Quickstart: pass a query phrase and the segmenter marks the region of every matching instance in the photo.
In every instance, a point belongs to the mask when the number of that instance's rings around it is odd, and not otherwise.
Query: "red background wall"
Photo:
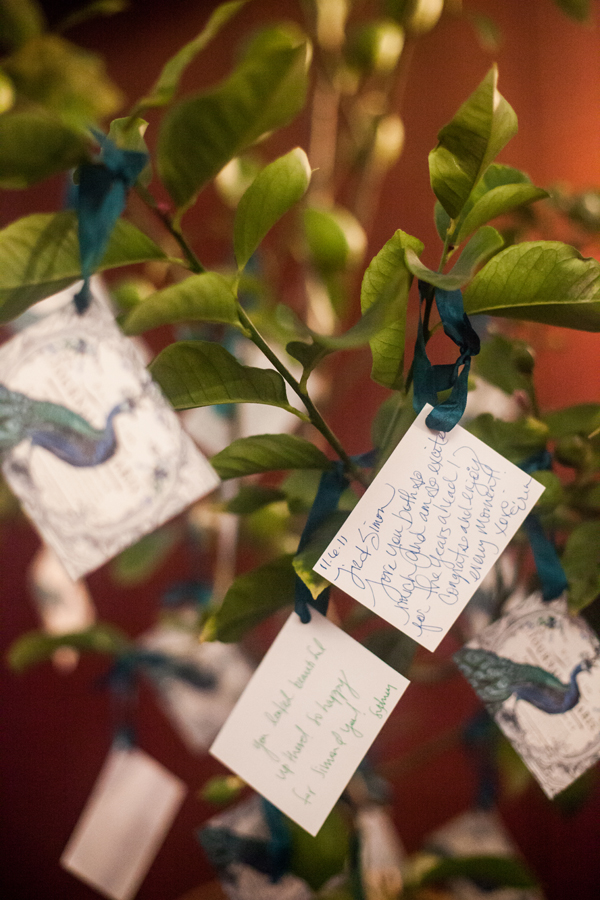
[[[45,665],[19,678],[2,668],[0,678],[3,725],[0,735],[1,790],[0,895],[8,900],[33,900],[41,897],[82,900],[98,895],[60,869],[57,862],[110,746],[112,724],[107,694],[95,685],[105,666],[97,660],[84,659],[74,674],[64,678]],[[501,90],[519,114],[520,132],[503,154],[502,160],[524,169],[540,185],[563,181],[580,188],[600,183],[600,38],[598,29],[576,26],[559,13],[550,0],[465,0],[465,5],[494,16],[505,37],[498,55]],[[493,58],[478,47],[465,23],[447,20],[416,48],[403,110],[408,140],[400,167],[387,178],[383,205],[372,233],[373,254],[398,226],[421,237],[426,245],[425,262],[437,262],[439,248],[432,221],[433,200],[428,183],[427,153],[435,144],[437,132],[484,75]],[[582,812],[566,819],[533,787],[521,801],[503,801],[502,814],[551,900],[596,898],[600,893],[598,874],[600,794],[596,791]],[[72,38],[108,56],[110,72],[132,100],[146,90],[162,63],[184,42],[199,31],[214,3],[172,1],[167,4],[134,1],[131,13],[78,28]],[[140,900],[173,900],[190,888],[213,877],[191,832],[212,812],[193,793],[218,766],[213,760],[192,758],[184,749],[148,693],[142,696],[138,726],[139,744],[187,782],[192,790],[139,894]],[[416,848],[426,832],[471,804],[476,782],[466,754],[457,746],[433,757],[416,759],[397,779],[397,823],[409,851]],[[537,348],[538,392],[544,408],[600,399],[599,336],[540,326],[526,332]],[[457,678],[441,686],[412,685],[377,744],[380,755],[407,750],[452,728],[478,707],[468,685]],[[1,646],[4,650],[23,631],[38,626],[25,589],[24,573],[38,540],[24,524],[3,529],[0,617]],[[134,637],[153,621],[161,589],[188,570],[184,552],[171,558],[150,587],[119,592],[102,569],[88,580],[102,618],[113,620]],[[368,371],[366,358],[363,370],[344,368],[336,382],[341,393],[329,417],[352,453],[367,449],[371,415],[356,419],[356,382]],[[35,191],[34,200],[13,192],[0,198],[0,226],[26,211],[57,208],[60,190],[51,184]],[[289,0],[256,0],[243,11],[232,33],[249,31],[258,20],[285,15],[297,19],[297,5]],[[215,79],[226,71],[232,32],[193,67],[187,86]],[[212,236],[204,234],[201,243],[204,259],[220,262],[226,252]],[[366,386],[360,400],[366,411],[382,394],[375,386]],[[281,141],[282,150],[302,140],[302,121]],[[446,640],[437,655],[449,656],[453,648]]]

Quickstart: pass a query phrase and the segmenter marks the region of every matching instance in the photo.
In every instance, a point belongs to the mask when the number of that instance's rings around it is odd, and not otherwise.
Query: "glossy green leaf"
[[[310,261],[314,268],[325,277],[343,271],[350,265],[357,264],[362,258],[366,244],[365,233],[357,219],[346,209],[342,207],[325,208],[310,206],[305,209],[303,215],[303,227]]]
[[[564,570],[569,582],[568,602],[571,611],[578,612],[593,602],[600,593],[600,521],[592,521],[582,523],[574,528],[568,539],[561,559]]]
[[[536,241],[517,244],[504,249],[485,265],[466,289],[464,295],[465,310],[469,315],[482,313],[539,322],[590,331],[600,331],[600,263],[593,258],[584,259],[575,248],[557,241]]]
[[[45,27],[44,15],[40,4],[34,0],[0,0],[0,44],[4,49],[9,50],[18,48],[29,40],[42,33]]]
[[[42,631],[32,631],[23,635],[12,644],[7,655],[7,662],[12,669],[18,672],[22,672],[34,665],[49,660],[60,647],[68,646],[82,652],[92,652],[106,654],[117,654],[127,647],[128,643],[127,639],[121,631],[112,625],[100,623],[80,632],[58,635],[50,635]]]
[[[528,888],[537,886],[536,879],[522,861],[515,858],[495,856],[481,856],[450,857],[442,860],[424,874],[421,879],[421,884],[429,884],[442,883],[451,879],[466,878],[485,883],[490,888]]]
[[[246,515],[251,514],[262,508],[275,502],[279,502],[286,499],[286,495],[282,490],[259,484],[243,484],[236,495],[226,505],[226,511],[238,515]]]
[[[245,4],[248,0],[233,0],[219,5],[211,14],[204,28],[197,36],[182,47],[164,66],[157,80],[147,95],[143,97],[136,103],[132,115],[139,115],[142,110],[154,107],[164,106],[171,102],[179,86],[180,80],[186,68],[206,47],[216,36],[227,23]]]
[[[473,188],[505,145],[517,133],[517,118],[511,107],[497,89],[498,70],[494,65],[471,96],[459,109],[450,123],[442,128],[438,135],[438,144],[429,155],[430,179],[435,195],[451,219],[455,219],[463,208]]]
[[[478,228],[495,217],[547,196],[547,192],[534,186],[526,174],[510,166],[493,163],[486,170],[471,192],[464,206],[456,220],[452,221],[440,203],[436,200],[434,217],[439,235],[443,242],[449,229],[450,231],[449,243],[453,246],[459,245]]]
[[[315,529],[304,548],[294,556],[293,565],[297,574],[308,588],[313,598],[317,598],[323,590],[331,583],[316,572],[313,567],[336,535],[349,515],[349,511],[336,511],[330,515]]]
[[[543,420],[548,426],[550,439],[558,439],[575,434],[586,437],[593,433],[600,425],[600,404],[594,403],[586,403],[551,412],[544,415]]]
[[[89,144],[83,135],[42,111],[9,112],[0,116],[0,187],[7,189],[24,189],[61,171],[66,171],[87,159]]]
[[[271,471],[293,469],[316,469],[323,470],[331,468],[331,462],[322,452],[310,442],[297,436],[285,434],[265,434],[238,439],[211,458],[211,464],[222,479],[227,479]]]
[[[503,247],[504,241],[500,234],[491,226],[482,226],[466,245],[458,260],[448,274],[443,274],[431,270],[421,263],[417,255],[411,248],[407,248],[405,256],[407,268],[417,277],[437,287],[450,291],[462,288],[473,276],[478,267],[485,263]]]
[[[119,585],[128,586],[139,584],[147,580],[161,565],[166,559],[180,536],[179,529],[172,525],[167,525],[143,537],[134,544],[127,548],[110,562],[110,572],[112,580]]]
[[[236,403],[259,403],[281,407],[291,412],[298,412],[288,404],[285,383],[281,375],[273,369],[263,369],[241,365],[235,357],[219,344],[205,341],[182,341],[170,345],[163,350],[150,365],[150,371],[176,410],[219,404]]]
[[[412,275],[406,265],[405,250],[410,249],[416,253],[422,252],[423,246],[419,240],[398,229],[373,259],[366,270],[361,287],[361,309],[364,315],[376,304],[386,308],[393,318],[386,327],[370,340],[370,344],[373,360],[371,379],[386,387],[399,390],[403,384],[403,374],[406,315],[408,296],[412,280]]]
[[[225,324],[241,328],[237,310],[237,300],[227,279],[215,272],[207,272],[193,275],[175,284],[154,293],[135,307],[124,322],[123,328],[126,334],[138,334],[161,325],[195,321],[200,321]]]
[[[540,420],[529,416],[514,422],[508,422],[495,418],[491,413],[485,413],[478,416],[466,425],[466,429],[512,462],[517,463],[545,449],[548,436],[548,427]]]
[[[577,21],[582,22],[587,21],[590,16],[590,0],[554,0],[555,4],[565,13],[571,18]]]
[[[184,211],[193,201],[198,192],[232,159],[268,132],[282,127],[294,118],[304,104],[306,95],[308,50],[306,43],[298,43],[297,35],[274,29],[256,39],[239,66],[226,81],[211,91],[187,99],[174,106],[163,119],[158,142],[158,172],[180,212]]]
[[[7,322],[19,315],[35,302],[67,287],[80,277],[80,267],[76,220],[74,212],[61,212],[54,214],[35,214],[18,220],[0,231],[0,322]],[[100,270],[153,260],[162,260],[166,258],[162,250],[127,220],[119,219],[111,236]]]
[[[279,219],[304,196],[310,182],[311,168],[305,152],[298,147],[286,154],[264,168],[243,195],[237,207],[234,225],[234,247],[238,268],[243,269],[266,235]]]
[[[220,607],[207,621],[203,635],[205,640],[216,640],[228,643],[240,641],[249,630],[282,607],[293,604],[296,575],[292,565],[292,555],[287,554],[236,578],[229,589]]]
[[[531,376],[534,364],[534,357],[524,341],[512,340],[502,335],[493,335],[490,339],[483,342],[480,352],[473,360],[474,371],[489,383],[496,386],[509,395],[518,390],[529,392],[531,387]]]
[[[31,39],[3,62],[5,70],[12,80],[18,92],[29,100],[50,110],[63,122],[74,127],[83,129],[115,113],[122,103],[122,94],[108,77],[103,59],[54,34],[46,33]]]

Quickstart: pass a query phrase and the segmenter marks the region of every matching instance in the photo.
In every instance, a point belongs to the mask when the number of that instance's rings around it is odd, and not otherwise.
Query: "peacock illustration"
[[[589,671],[594,660],[583,660],[573,668],[567,684],[563,683],[553,674],[540,667],[529,664],[517,663],[507,658],[501,657],[489,650],[465,647],[454,654],[454,659],[458,667],[493,714],[497,713],[504,702],[513,695],[519,700],[524,700],[544,712],[551,715],[561,714],[575,707],[579,700],[580,694],[577,678],[582,671]]]
[[[114,406],[109,412],[103,429],[96,429],[83,417],[60,404],[32,399],[26,395],[9,389],[0,383],[0,453],[11,450],[24,440],[29,439],[32,446],[42,447],[70,465],[78,467],[93,467],[108,460],[115,453],[117,442],[113,421],[117,415],[131,410],[134,406],[133,400],[127,399]]]

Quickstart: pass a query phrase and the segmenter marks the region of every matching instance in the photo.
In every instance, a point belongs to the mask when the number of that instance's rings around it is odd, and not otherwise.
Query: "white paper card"
[[[209,751],[314,837],[317,833],[407,686],[408,681],[317,612],[311,609],[311,622],[303,625],[296,614],[292,613],[258,668]]]
[[[112,749],[109,754],[80,818],[60,860],[62,866],[111,900],[129,900],[134,896],[154,859],[180,807],[187,790],[183,782],[139,749]]]
[[[10,340],[0,350],[0,445],[5,452],[2,466],[5,477],[47,543],[54,549],[70,576],[75,580],[102,564],[218,485],[219,478],[179,425],[179,421],[146,370],[133,344],[120,333],[109,310],[95,300],[84,315],[78,315],[72,303],[54,312]]]
[[[544,490],[538,482],[458,425],[449,433],[432,431],[424,424],[431,407],[426,405],[313,569],[428,649],[434,651]]]
[[[509,611],[454,655],[454,659],[486,706],[498,725],[550,798],[562,791],[600,758],[600,642],[583,618],[569,614],[564,598],[545,604],[537,593],[522,602],[512,605]]]

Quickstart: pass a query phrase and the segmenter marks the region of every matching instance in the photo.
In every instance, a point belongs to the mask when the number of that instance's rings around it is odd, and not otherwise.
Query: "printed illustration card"
[[[314,837],[317,833],[406,688],[408,681],[313,609],[311,621],[305,625],[292,613],[258,668],[209,751]]]
[[[539,483],[458,425],[449,433],[432,431],[424,424],[431,407],[426,405],[314,567],[317,572],[428,649],[434,651],[545,489]]]
[[[80,818],[59,861],[63,867],[111,900],[131,900],[145,877],[184,799],[187,789],[182,781],[141,750],[113,748],[110,752]]]
[[[569,615],[564,599],[545,603],[535,594],[519,605],[515,605],[500,619],[491,625],[453,656],[457,664],[550,799],[568,786],[600,758],[600,642],[582,617]]]
[[[96,301],[82,317],[70,303],[15,336],[0,349],[0,447],[4,476],[45,540],[54,549],[72,579],[90,572],[217,486],[219,478],[182,429],[177,418],[146,371],[133,344],[119,332],[108,309]]]

